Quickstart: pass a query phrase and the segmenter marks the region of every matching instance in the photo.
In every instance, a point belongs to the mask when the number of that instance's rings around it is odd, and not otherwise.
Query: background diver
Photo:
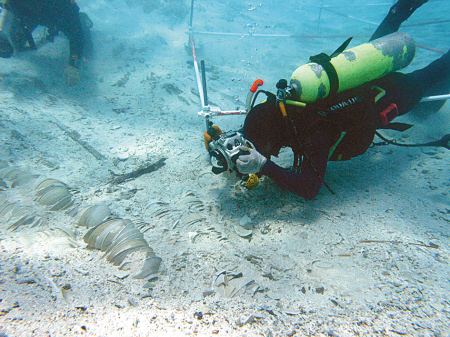
[[[70,49],[70,55],[68,64],[64,72],[66,83],[69,85],[74,85],[78,83],[80,79],[80,70],[81,62],[83,57],[91,46],[90,41],[90,33],[89,29],[92,28],[92,23],[85,13],[80,13],[78,6],[74,0],[0,0],[1,13],[0,16],[0,57],[7,58],[11,57],[14,53],[14,51],[19,52],[29,49],[36,49],[36,45],[32,35],[32,33],[38,25],[47,27],[47,41],[52,41],[58,32],[62,32],[69,39]]]
[[[381,128],[403,130],[409,126],[401,123],[390,123],[395,117],[407,113],[418,104],[422,97],[428,94],[446,94],[450,88],[450,50],[446,54],[426,67],[408,74],[394,72],[354,88],[340,93],[334,92],[303,107],[285,104],[279,105],[279,91],[295,100],[299,95],[294,85],[289,89],[286,80],[280,80],[277,85],[278,91],[277,95],[263,91],[268,96],[266,101],[251,108],[245,120],[242,131],[244,138],[252,143],[254,147],[242,147],[246,154],[241,152],[235,163],[237,171],[245,175],[255,174],[268,176],[280,186],[306,199],[315,198],[324,182],[324,178],[328,160],[347,160],[364,153],[372,143],[376,130]],[[400,25],[404,21],[427,0],[400,0],[391,7],[390,11],[371,37],[370,41],[380,38],[397,31]],[[282,168],[270,160],[270,156],[277,156],[282,147],[290,147],[294,153],[294,167],[290,169]],[[211,139],[211,134],[220,133],[220,128],[214,125],[204,140],[208,143]],[[448,148],[448,136],[442,139],[447,145],[440,145]],[[330,61],[330,56],[325,56],[325,63]],[[345,44],[337,54],[341,53],[346,48]],[[336,79],[338,86],[343,85]],[[437,108],[444,104],[439,102]]]

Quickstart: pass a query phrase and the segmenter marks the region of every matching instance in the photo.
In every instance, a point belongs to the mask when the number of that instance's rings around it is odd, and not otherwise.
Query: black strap
[[[339,81],[337,73],[334,67],[330,62],[331,58],[330,56],[324,53],[323,53],[310,57],[310,61],[319,64],[324,69],[328,76],[330,83],[330,96],[334,96],[338,91],[339,87]]]
[[[339,88],[339,81],[337,73],[334,67],[330,62],[332,58],[337,56],[345,50],[349,44],[353,37],[350,37],[335,50],[330,56],[325,53],[321,53],[310,57],[310,61],[321,65],[327,74],[330,82],[330,96],[334,95],[338,92]]]

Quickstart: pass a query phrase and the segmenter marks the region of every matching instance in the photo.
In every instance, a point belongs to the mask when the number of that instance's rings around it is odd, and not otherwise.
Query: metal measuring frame
[[[223,110],[219,107],[210,105],[208,99],[207,91],[206,74],[206,69],[204,60],[200,60],[200,68],[199,68],[196,50],[193,27],[194,8],[194,4],[195,0],[191,0],[191,7],[189,25],[189,41],[193,58],[194,69],[196,78],[197,87],[200,99],[201,109],[198,113],[198,115],[205,118],[206,128],[208,129],[210,125],[210,121],[211,117],[220,116],[239,115],[243,115],[247,113],[247,111],[243,109],[237,110]]]

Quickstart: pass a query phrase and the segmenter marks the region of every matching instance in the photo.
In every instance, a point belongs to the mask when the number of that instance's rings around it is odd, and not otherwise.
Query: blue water
[[[93,54],[83,61],[80,84],[70,88],[63,82],[69,45],[62,34],[52,43],[43,43],[37,50],[18,53],[11,59],[0,59],[0,161],[44,177],[56,178],[70,185],[79,208],[103,202],[108,204],[117,217],[147,222],[145,237],[167,268],[154,285],[152,304],[142,301],[136,314],[144,325],[131,328],[132,335],[146,335],[150,328],[162,337],[167,326],[173,328],[171,336],[182,335],[171,323],[176,314],[185,331],[199,330],[198,336],[212,336],[210,325],[186,323],[203,304],[212,308],[211,320],[218,321],[221,336],[284,336],[297,329],[299,335],[375,336],[380,335],[447,336],[449,315],[448,287],[449,187],[449,151],[435,148],[404,149],[391,146],[370,148],[365,154],[345,163],[329,163],[326,179],[336,195],[323,188],[316,199],[308,202],[283,190],[267,179],[254,192],[242,190],[235,175],[212,175],[203,142],[204,118],[197,116],[201,108],[189,39],[190,1],[108,0],[79,0],[79,7],[92,19]],[[317,53],[331,53],[348,37],[353,36],[351,47],[366,42],[392,5],[393,1],[309,1],[213,1],[197,0],[193,2],[192,29],[198,61],[205,60],[209,103],[224,110],[242,109],[251,83],[257,78],[264,79],[264,89],[273,91],[279,78],[289,78],[295,69]],[[429,0],[399,29],[412,35],[417,45],[416,57],[404,72],[422,68],[448,51],[450,31],[450,0]],[[92,267],[83,290],[100,316],[90,327],[99,335],[113,335],[122,320],[101,321],[117,294],[128,296],[122,289],[97,289],[97,272],[106,279],[117,267],[87,257],[85,248],[77,248],[61,259],[71,271],[73,262]],[[431,141],[447,134],[450,124],[450,103],[446,102],[438,112],[413,112],[399,120],[415,126],[403,134],[387,133],[390,137],[409,143]],[[212,274],[224,269],[237,271],[255,280],[261,289],[229,299],[216,295],[204,298]],[[165,157],[165,166],[119,186],[109,183],[114,174],[125,174]],[[214,118],[224,130],[240,128],[245,116]],[[251,240],[237,236],[233,228],[250,218],[253,232]],[[241,328],[236,322],[238,316],[263,313],[265,318]],[[133,296],[141,296],[142,284],[129,278],[122,281]],[[16,192],[8,190],[14,200],[34,201],[31,190]],[[60,222],[77,233],[80,243],[84,228],[77,228],[66,213]],[[153,207],[164,204],[171,209],[167,219],[156,217]],[[292,163],[292,153],[284,150],[276,162],[287,167]],[[12,320],[8,336],[18,335],[27,326]],[[40,332],[40,318],[30,316],[27,322]],[[202,216],[200,221],[186,226],[185,217]],[[0,225],[0,242],[8,242],[5,229]],[[69,254],[76,254],[78,261],[65,261]],[[54,311],[42,319],[50,325]],[[66,282],[77,284],[69,271]],[[156,310],[161,320],[150,320]],[[35,258],[22,252],[17,258]],[[33,34],[38,41],[42,27]],[[92,156],[95,149],[104,159]],[[16,284],[12,275],[6,284]],[[12,299],[17,293],[5,291]],[[201,211],[193,207],[202,202]]]

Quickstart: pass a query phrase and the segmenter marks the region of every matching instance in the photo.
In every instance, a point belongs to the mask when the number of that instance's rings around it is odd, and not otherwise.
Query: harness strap
[[[310,57],[310,61],[319,64],[323,68],[328,76],[330,84],[330,97],[338,93],[339,87],[339,79],[336,70],[331,62],[332,58],[337,56],[343,52],[347,47],[351,41],[352,37],[350,37],[335,50],[330,56],[325,53],[321,53]]]
[[[344,131],[342,131],[338,139],[335,143],[330,149],[329,151],[328,160],[330,160],[339,144],[341,143],[344,138],[346,134],[346,132]]]
[[[338,76],[336,70],[330,61],[331,61],[331,57],[328,55],[324,53],[320,53],[320,54],[313,56],[310,57],[310,61],[319,64],[325,71],[328,76],[330,84],[330,95],[332,96],[336,94],[338,92],[339,88],[339,81]]]

